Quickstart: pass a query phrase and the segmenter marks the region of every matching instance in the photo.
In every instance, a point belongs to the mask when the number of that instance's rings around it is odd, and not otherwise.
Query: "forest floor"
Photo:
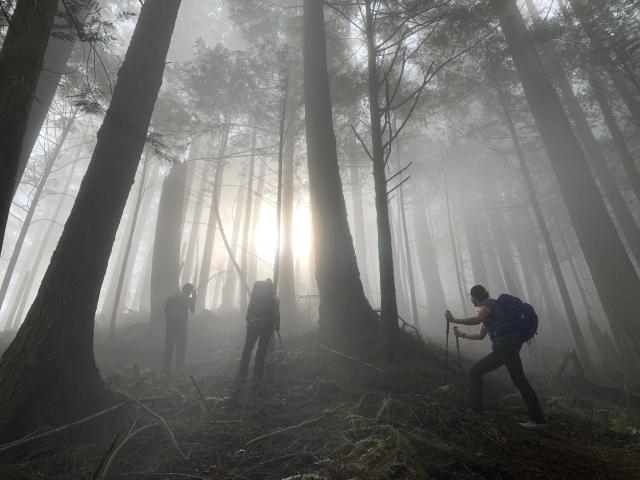
[[[217,341],[208,346],[207,354],[170,377],[130,361],[129,355],[153,360],[141,339],[112,348],[96,343],[96,354],[109,387],[137,401],[95,420],[5,451],[0,445],[0,477],[10,479],[277,479],[302,480],[335,479],[640,479],[640,415],[622,406],[584,397],[571,388],[570,376],[554,388],[544,387],[543,379],[533,378],[548,419],[548,425],[537,431],[524,430],[517,423],[526,420],[523,404],[504,375],[490,375],[485,387],[487,412],[480,417],[467,410],[467,392],[459,374],[455,354],[449,356],[448,384],[443,385],[443,351],[431,346],[424,359],[403,365],[365,364],[324,348],[311,333],[290,341],[272,353],[266,382],[235,379],[242,339],[241,332],[218,333]],[[194,348],[203,348],[206,343],[201,334],[193,339]]]

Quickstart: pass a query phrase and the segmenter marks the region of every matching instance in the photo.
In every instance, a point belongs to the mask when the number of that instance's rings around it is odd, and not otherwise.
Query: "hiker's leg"
[[[509,342],[500,350],[500,354],[514,384],[519,391],[527,408],[530,419],[534,422],[539,423],[544,423],[544,417],[536,394],[527,379],[524,373],[521,360],[519,354],[521,343],[518,338],[517,341]]]
[[[164,354],[163,363],[163,371],[166,373],[170,373],[172,363],[173,351],[175,344],[176,339],[174,330],[171,325],[168,324],[166,329],[165,342]]]
[[[176,370],[183,368],[185,363],[186,357],[187,346],[188,340],[187,323],[186,321],[180,325],[176,337]]]
[[[470,378],[470,387],[471,407],[475,412],[480,413],[483,411],[483,375],[500,367],[503,363],[499,355],[492,351],[472,367],[469,372]]]
[[[248,368],[251,355],[255,343],[259,336],[260,332],[258,328],[257,322],[250,322],[247,327],[247,331],[244,348],[242,354],[239,375],[243,377],[247,377]]]
[[[257,351],[256,356],[254,368],[254,377],[260,379],[264,376],[264,368],[269,346],[270,340],[273,334],[273,328],[269,326],[265,326],[261,332]]]

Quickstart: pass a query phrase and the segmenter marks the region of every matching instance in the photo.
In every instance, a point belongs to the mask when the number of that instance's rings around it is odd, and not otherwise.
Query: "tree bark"
[[[253,228],[250,235],[250,247],[248,251],[248,270],[247,275],[249,284],[252,285],[257,279],[257,258],[256,245],[258,240],[256,228],[260,220],[263,198],[265,184],[264,180],[266,173],[266,164],[263,159],[259,159],[260,165],[257,181],[254,204],[253,208],[254,214]]]
[[[361,178],[358,165],[352,164],[349,168],[350,173],[351,191],[352,206],[353,212],[354,236],[356,255],[361,272],[361,276],[364,285],[365,293],[368,297],[371,295],[371,278],[368,271],[368,259],[364,221],[364,212],[362,198],[362,193]]]
[[[306,113],[305,117],[311,205],[316,261],[316,278],[320,297],[319,316],[320,337],[322,341],[337,347],[359,344],[371,344],[364,337],[371,340],[377,336],[377,318],[365,296],[360,278],[349,228],[338,163],[335,137],[333,129],[332,112],[326,54],[323,3],[316,0],[304,0],[304,92]]]
[[[107,111],[89,167],[81,185],[77,198],[36,297],[17,335],[0,360],[0,442],[10,440],[45,426],[62,424],[89,415],[108,401],[106,388],[96,367],[93,351],[94,317],[101,284],[105,274],[111,248],[144,145],[151,116],[161,83],[168,49],[180,2],[176,0],[147,0],[143,6],[126,55],[120,70],[111,103]]]
[[[35,2],[27,0],[18,0],[0,52],[0,249],[1,251],[5,231],[14,192],[19,179],[19,169],[22,144],[27,128],[44,57],[57,9],[57,2],[53,1]]]
[[[230,271],[224,277],[224,282],[222,290],[222,306],[232,309],[235,305],[235,296],[237,280],[237,276],[234,272],[234,266],[231,256],[228,260],[226,269]],[[231,242],[230,247],[234,259],[237,255],[239,244],[240,229],[243,211],[242,191],[238,188],[233,216],[233,222]]]
[[[180,289],[180,270],[181,260],[180,253],[182,234],[181,230],[187,171],[187,163],[180,163],[172,166],[169,173],[164,179],[159,206],[153,246],[153,254],[150,291],[150,317],[153,334],[159,335],[164,332],[165,319],[164,307],[168,298]]]

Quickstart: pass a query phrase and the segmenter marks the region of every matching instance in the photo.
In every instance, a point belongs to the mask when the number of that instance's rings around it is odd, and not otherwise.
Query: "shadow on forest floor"
[[[120,369],[113,357],[105,379],[111,388],[141,402],[128,404],[104,421],[92,421],[90,429],[71,429],[0,453],[1,478],[22,479],[277,479],[302,480],[325,479],[605,479],[640,478],[640,433],[640,418],[621,407],[585,398],[569,390],[566,385],[539,391],[550,424],[540,431],[526,431],[516,424],[526,418],[521,400],[499,376],[486,382],[488,413],[479,417],[466,410],[467,387],[458,382],[457,365],[449,372],[450,385],[442,386],[442,351],[428,360],[398,366],[366,365],[319,347],[312,333],[287,342],[287,351],[278,348],[271,356],[270,381],[240,381],[232,376],[238,362],[241,332],[230,332],[219,336],[216,345],[209,345],[207,360],[193,362],[184,370],[170,377],[139,365],[123,366],[134,353],[122,347]]]

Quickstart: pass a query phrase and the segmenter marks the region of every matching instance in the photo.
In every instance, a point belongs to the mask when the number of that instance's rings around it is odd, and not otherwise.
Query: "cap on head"
[[[474,298],[480,301],[487,299],[490,296],[488,291],[486,290],[484,286],[480,285],[476,285],[472,287],[470,291],[470,295]]]
[[[182,290],[187,293],[191,293],[193,291],[194,287],[192,283],[191,283],[188,282],[183,285]]]

